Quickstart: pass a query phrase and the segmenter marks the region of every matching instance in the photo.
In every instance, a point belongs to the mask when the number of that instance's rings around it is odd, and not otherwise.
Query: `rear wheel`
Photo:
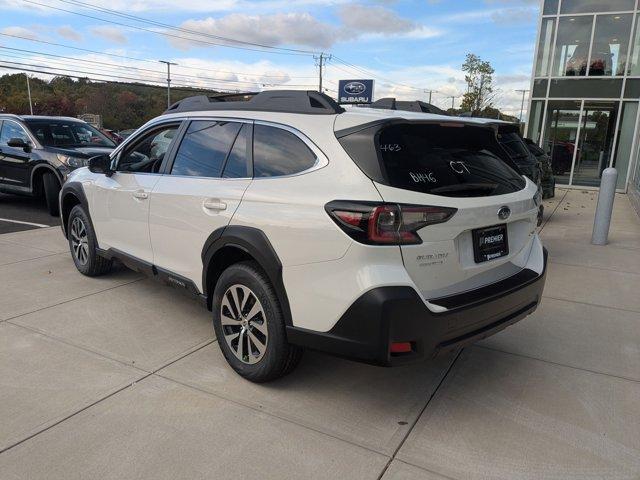
[[[42,177],[43,183],[45,201],[50,215],[55,216],[59,216],[59,209],[58,198],[61,187],[57,178],[52,172],[45,172]]]
[[[70,249],[72,257],[77,269],[83,274],[89,276],[98,276],[106,273],[112,268],[112,260],[103,258],[97,254],[97,242],[95,233],[85,211],[80,205],[76,205],[70,212],[67,229]]]
[[[275,292],[268,278],[254,262],[242,262],[230,266],[222,273],[215,287],[212,305],[214,327],[219,346],[227,362],[237,373],[251,381],[260,383],[270,381],[285,375],[294,369],[300,361],[303,350],[287,342],[284,318]]]

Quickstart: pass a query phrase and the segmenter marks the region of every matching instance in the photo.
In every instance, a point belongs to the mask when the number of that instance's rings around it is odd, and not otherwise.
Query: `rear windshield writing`
[[[381,132],[377,148],[382,158],[388,181],[391,186],[426,193],[447,196],[484,196],[511,193],[522,189],[525,184],[524,180],[500,158],[499,146],[493,137],[493,131],[484,128],[464,126],[449,127],[438,124],[399,124],[388,127]]]

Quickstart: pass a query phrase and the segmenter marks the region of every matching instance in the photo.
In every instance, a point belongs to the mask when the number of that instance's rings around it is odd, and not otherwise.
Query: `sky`
[[[326,63],[324,88],[335,98],[338,79],[375,78],[375,98],[392,96],[401,99],[428,99],[428,90],[432,90],[432,104],[450,108],[453,95],[457,107],[466,88],[461,67],[467,53],[475,53],[495,67],[496,106],[507,113],[519,115],[522,95],[514,90],[529,89],[539,6],[539,0],[358,0],[29,0],[0,0],[0,65],[87,76],[107,80],[137,80],[149,83],[164,82],[167,67],[158,60],[172,61],[172,83],[174,87],[193,86],[246,91],[275,88],[318,89],[318,54],[331,55]],[[52,78],[42,73],[30,72],[35,76]],[[0,67],[0,74],[13,72]]]

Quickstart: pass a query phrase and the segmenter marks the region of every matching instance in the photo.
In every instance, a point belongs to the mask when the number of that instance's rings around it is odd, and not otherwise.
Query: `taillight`
[[[445,222],[457,211],[455,208],[393,204],[386,204],[367,202],[333,201],[324,206],[326,210],[339,227],[349,235],[360,243],[376,245],[388,245],[417,244],[422,243],[417,231],[429,225]]]

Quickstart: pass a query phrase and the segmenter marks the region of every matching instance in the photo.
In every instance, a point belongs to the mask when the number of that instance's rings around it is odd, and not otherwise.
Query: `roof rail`
[[[448,115],[447,112],[431,104],[419,100],[411,101],[399,101],[391,97],[386,97],[369,104],[370,108],[374,108],[394,110],[421,112],[443,115]]]
[[[193,111],[229,110],[275,112],[309,114],[322,114],[327,115],[343,113],[344,109],[337,104],[332,98],[316,91],[290,90],[272,90],[270,91],[232,94],[216,96],[199,96],[189,97],[175,103],[166,110],[164,114]]]

